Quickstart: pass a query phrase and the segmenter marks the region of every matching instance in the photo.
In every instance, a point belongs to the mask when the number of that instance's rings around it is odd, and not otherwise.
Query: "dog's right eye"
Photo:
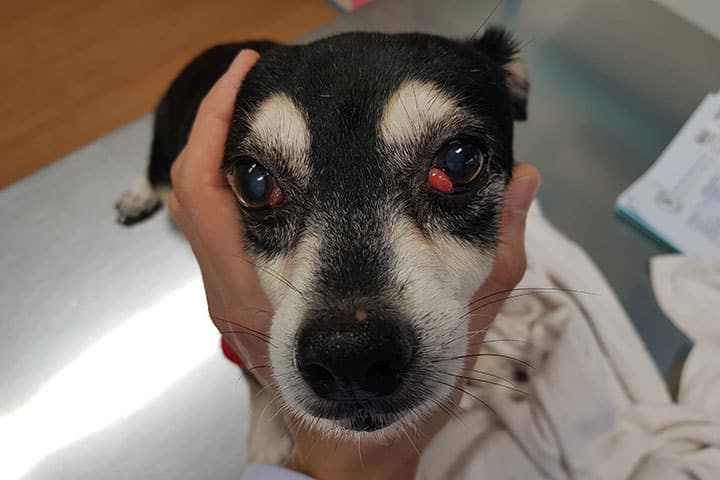
[[[275,207],[281,203],[283,199],[283,194],[276,180],[264,166],[257,162],[250,160],[240,162],[234,169],[230,181],[234,192],[242,206],[252,209],[259,209],[271,207]]]

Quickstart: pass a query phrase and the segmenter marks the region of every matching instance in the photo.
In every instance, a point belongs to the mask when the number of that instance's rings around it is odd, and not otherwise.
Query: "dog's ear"
[[[504,69],[506,73],[507,85],[512,98],[513,114],[515,121],[527,120],[527,107],[529,88],[528,74],[525,66],[521,59],[518,43],[508,31],[500,27],[492,26],[487,28],[481,37],[471,39],[470,43],[472,47],[482,52]]]

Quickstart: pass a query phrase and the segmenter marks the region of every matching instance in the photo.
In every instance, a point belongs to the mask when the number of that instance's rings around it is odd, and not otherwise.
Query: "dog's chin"
[[[314,417],[310,423],[317,423],[332,433],[343,436],[356,434],[364,436],[369,435],[385,436],[396,426],[402,423],[403,419],[410,415],[410,410],[403,411],[399,409],[384,413],[367,405],[353,404],[330,409],[317,410],[307,415]]]
[[[391,416],[380,415],[376,415],[369,413],[359,413],[350,417],[332,420],[326,419],[321,419],[323,432],[328,436],[333,437],[380,440],[394,437],[396,431],[400,431],[404,416],[400,414]]]
[[[339,426],[344,430],[352,432],[363,432],[367,433],[376,432],[391,426],[398,420],[397,415],[392,416],[384,415],[375,415],[370,412],[364,411],[360,411],[354,415],[342,420],[338,422]]]

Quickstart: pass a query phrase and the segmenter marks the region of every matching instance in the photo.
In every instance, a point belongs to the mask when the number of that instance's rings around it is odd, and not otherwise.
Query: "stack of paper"
[[[688,255],[704,258],[720,258],[720,92],[707,96],[651,168],[628,188],[617,200],[616,209],[618,214],[675,249]]]

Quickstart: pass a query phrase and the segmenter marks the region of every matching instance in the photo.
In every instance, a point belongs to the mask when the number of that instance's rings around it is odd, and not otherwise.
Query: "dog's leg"
[[[161,208],[163,199],[170,190],[170,187],[155,187],[151,184],[146,176],[142,176],[120,197],[115,206],[117,213],[117,221],[124,225],[131,225],[147,218]]]
[[[293,446],[292,440],[285,426],[273,407],[271,394],[267,389],[263,389],[254,377],[248,374],[244,374],[249,386],[250,402],[250,423],[247,440],[246,459],[248,463],[256,463],[280,465],[289,457]]]

